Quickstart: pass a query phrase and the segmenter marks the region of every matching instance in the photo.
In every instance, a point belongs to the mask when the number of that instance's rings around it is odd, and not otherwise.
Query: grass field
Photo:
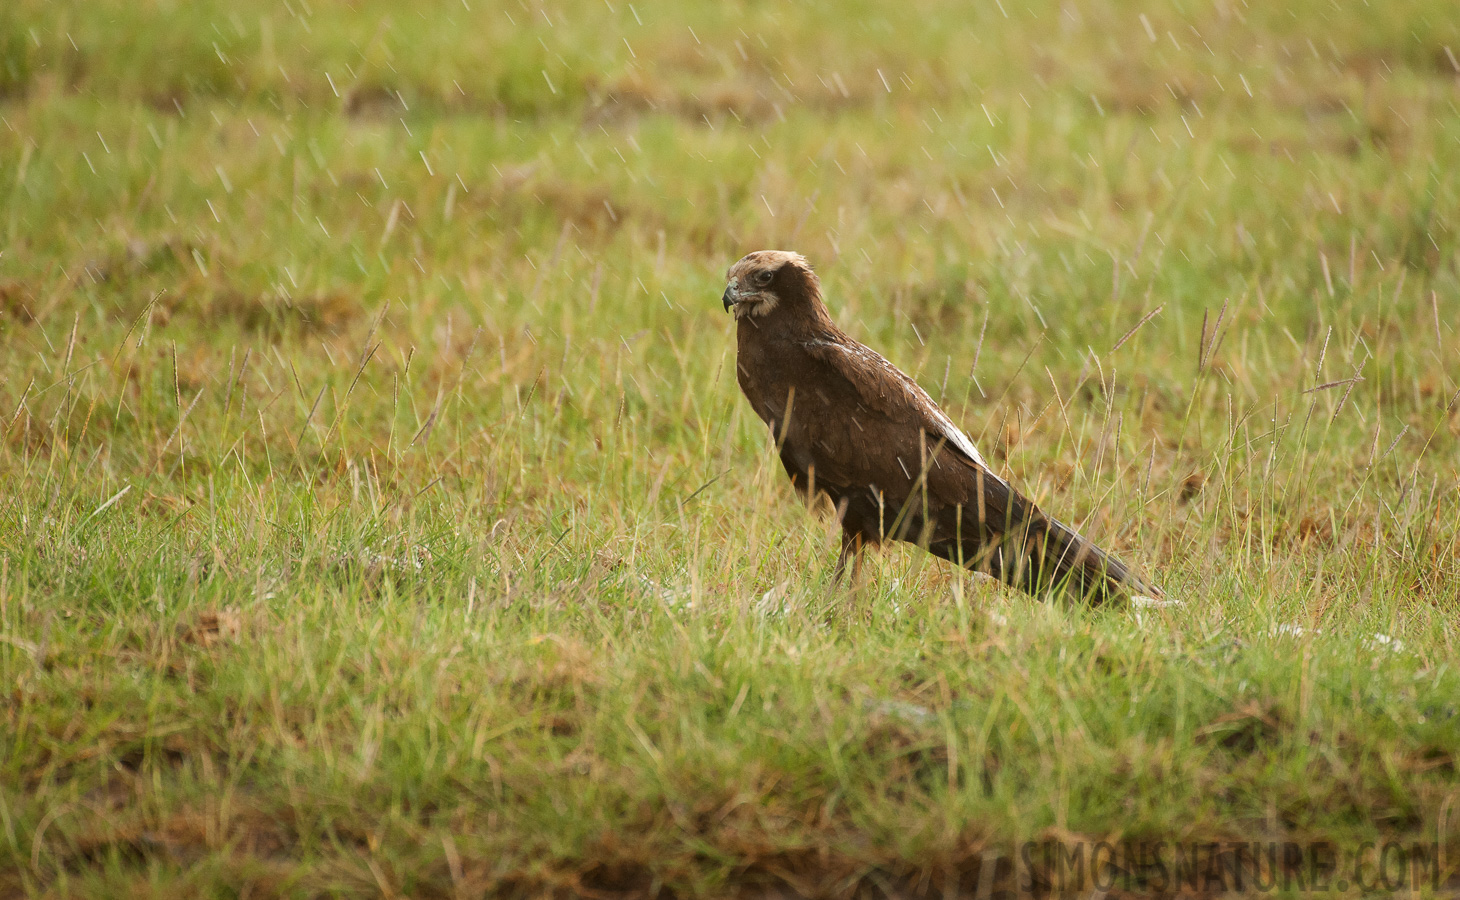
[[[1066,883],[1026,842],[1073,852],[1094,842],[1286,842],[1335,848],[1338,885],[1410,886],[1408,874],[1375,871],[1374,841],[1440,849],[1420,892],[1460,885],[1460,496],[1460,22],[1449,0],[1250,2],[755,3],[495,2],[8,0],[0,25],[0,896],[937,896]],[[1031,600],[903,547],[878,556],[855,594],[831,585],[837,529],[799,506],[733,377],[733,325],[718,305],[725,269],[747,250],[800,250],[818,266],[836,319],[920,380],[1016,485],[1160,581],[1180,609],[1093,609]],[[1122,871],[1115,890],[1175,890],[1175,870],[1146,866]]]

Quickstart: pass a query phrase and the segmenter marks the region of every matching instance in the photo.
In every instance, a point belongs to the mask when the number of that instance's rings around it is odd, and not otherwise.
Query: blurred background
[[[266,472],[280,453],[312,471],[356,465],[406,472],[417,489],[448,468],[477,482],[495,472],[494,510],[523,507],[513,467],[529,457],[568,496],[595,492],[618,460],[645,459],[615,476],[646,482],[617,496],[620,506],[674,472],[676,489],[704,484],[764,440],[742,412],[727,365],[731,326],[715,305],[724,268],[750,249],[795,248],[818,265],[838,320],[920,379],[1038,497],[1062,492],[1097,532],[1142,519],[1132,507],[1105,521],[1098,497],[1181,495],[1264,456],[1250,439],[1235,464],[1231,436],[1270,434],[1316,453],[1283,497],[1287,523],[1332,533],[1337,481],[1312,501],[1313,478],[1347,477],[1356,486],[1376,443],[1453,461],[1455,424],[1434,428],[1455,387],[1458,25],[1446,2],[1363,4],[1124,3],[826,4],[437,3],[56,3],[18,0],[0,11],[4,240],[0,262],[1,364],[12,468],[31,447],[104,448],[109,474],[152,472],[187,486],[231,456],[237,471]],[[1292,425],[1312,405],[1338,441]],[[442,437],[440,422],[454,423],[439,454],[399,439]]]

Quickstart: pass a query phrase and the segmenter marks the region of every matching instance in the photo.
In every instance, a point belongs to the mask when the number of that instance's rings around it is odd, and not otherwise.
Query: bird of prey
[[[802,255],[785,251],[754,251],[729,268],[722,305],[736,317],[738,383],[758,416],[769,426],[782,463],[798,492],[811,499],[824,494],[835,508],[844,534],[834,576],[840,581],[850,560],[855,581],[861,550],[891,540],[914,542],[938,556],[1035,594],[1065,593],[1095,602],[1122,597],[1156,600],[1163,594],[1112,556],[1042,511],[991,469],[972,442],[915,381],[880,355],[853,339],[834,323],[823,300],[819,278]]]

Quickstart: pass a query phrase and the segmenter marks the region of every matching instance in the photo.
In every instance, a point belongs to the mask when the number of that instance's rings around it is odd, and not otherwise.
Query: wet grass
[[[1460,32],[1446,3],[1137,6],[1123,3],[674,7],[616,2],[525,6],[19,2],[0,11],[0,894],[67,896],[936,894],[1059,879],[1024,842],[1326,842],[1351,859],[1370,841],[1455,845],[1457,700],[1460,235]],[[965,578],[910,549],[884,553],[857,595],[830,586],[835,529],[798,507],[733,379],[733,327],[717,306],[724,269],[748,249],[797,248],[817,263],[839,321],[921,379],[1012,480],[1187,601],[1181,609],[1136,611],[1047,605]],[[1172,887],[1146,868],[1121,875],[1130,890]]]

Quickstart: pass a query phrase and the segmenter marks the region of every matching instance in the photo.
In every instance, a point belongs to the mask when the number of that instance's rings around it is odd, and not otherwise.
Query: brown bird
[[[834,577],[840,580],[850,560],[855,578],[862,548],[891,540],[914,542],[938,556],[1038,595],[1062,591],[1097,602],[1121,596],[1153,600],[1163,595],[1117,559],[1045,513],[993,472],[970,440],[915,381],[877,353],[851,338],[833,322],[823,301],[819,279],[803,256],[787,251],[750,252],[728,270],[723,304],[737,319],[737,381],[758,416],[769,426],[781,460],[797,491],[810,499],[825,494],[834,506],[844,534]]]

